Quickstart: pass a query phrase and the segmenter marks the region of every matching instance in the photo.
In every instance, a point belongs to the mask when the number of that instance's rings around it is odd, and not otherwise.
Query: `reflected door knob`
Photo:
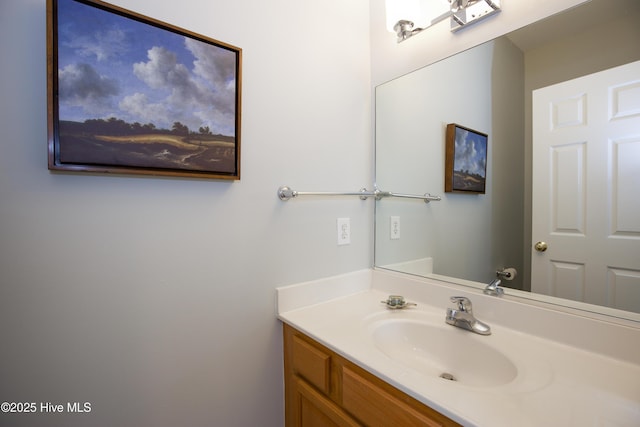
[[[539,252],[543,252],[547,250],[548,246],[546,242],[545,242],[540,241],[535,244],[535,250]]]

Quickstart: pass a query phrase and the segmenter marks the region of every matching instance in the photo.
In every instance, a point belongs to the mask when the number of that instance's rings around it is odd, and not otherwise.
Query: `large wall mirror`
[[[553,150],[552,162],[573,165],[573,172],[548,171],[548,164],[543,175],[551,175],[561,190],[553,194],[543,193],[539,172],[544,168],[534,161],[536,150],[532,97],[544,88],[637,63],[640,59],[640,4],[637,0],[594,0],[382,84],[376,88],[376,185],[382,190],[418,194],[430,193],[443,196],[441,201],[428,203],[416,200],[386,198],[376,202],[375,266],[479,287],[493,280],[498,269],[513,267],[518,273],[514,280],[501,282],[510,294],[640,321],[640,203],[636,197],[640,186],[640,128],[635,121],[624,138],[625,145],[615,144],[603,158],[608,168],[597,185],[603,189],[603,199],[593,194],[580,177],[595,177],[594,169],[580,150]],[[532,229],[541,215],[533,196],[562,203],[573,209],[573,215],[561,220],[569,223],[582,215],[594,216],[598,209],[611,224],[611,193],[617,191],[618,203],[626,203],[619,240],[626,244],[621,251],[627,259],[625,266],[612,266],[602,279],[603,290],[594,298],[585,286],[585,278],[594,276],[576,262],[558,262],[552,267],[544,267],[555,281],[553,287],[536,276],[536,238],[532,238]],[[446,126],[455,123],[488,136],[484,193],[444,192]],[[628,110],[626,116],[640,118],[640,72],[630,71],[636,80],[628,79],[618,99]],[[574,104],[557,104],[553,114],[582,118],[583,108],[595,104],[593,96]],[[470,143],[465,172],[472,174],[479,168]],[[573,230],[571,223],[557,234],[585,233],[585,229]],[[610,288],[615,281],[618,293],[614,296]],[[547,258],[557,246],[550,242]],[[595,252],[606,253],[610,249],[606,245]]]

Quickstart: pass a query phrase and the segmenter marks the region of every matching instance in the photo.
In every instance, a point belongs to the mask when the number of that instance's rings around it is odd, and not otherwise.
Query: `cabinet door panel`
[[[296,377],[295,382],[295,402],[296,409],[294,417],[296,427],[360,427],[362,426],[352,419],[335,404],[316,391],[303,380]]]
[[[331,359],[330,355],[315,347],[298,336],[294,335],[292,340],[293,350],[293,368],[295,373],[303,377],[309,382],[325,393],[329,393],[330,381],[330,363]]]
[[[366,425],[372,427],[442,427],[441,423],[416,410],[399,399],[393,396],[374,384],[348,368],[343,366],[343,407]]]

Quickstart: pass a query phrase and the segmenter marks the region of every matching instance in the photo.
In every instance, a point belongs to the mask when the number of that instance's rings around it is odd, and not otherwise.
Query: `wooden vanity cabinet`
[[[289,325],[284,324],[285,423],[287,427],[369,426],[374,427],[461,426],[459,424],[404,393],[330,350]]]

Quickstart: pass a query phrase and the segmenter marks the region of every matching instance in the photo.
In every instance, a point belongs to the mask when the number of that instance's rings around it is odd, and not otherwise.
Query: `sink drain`
[[[440,374],[440,377],[447,380],[452,381],[456,381],[456,379],[452,374],[448,373],[445,372],[445,373]]]

